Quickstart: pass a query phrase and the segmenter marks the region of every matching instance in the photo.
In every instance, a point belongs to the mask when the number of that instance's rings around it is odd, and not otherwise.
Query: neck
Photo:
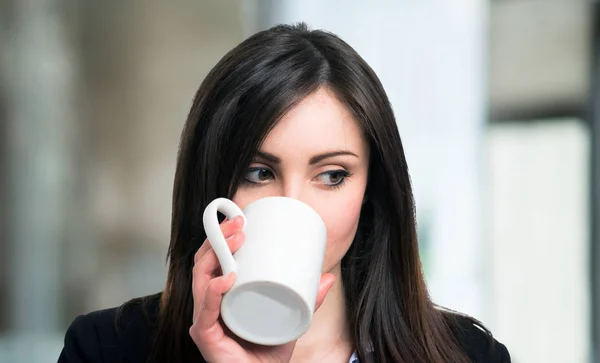
[[[326,296],[321,306],[315,313],[309,330],[297,341],[292,358],[292,362],[303,362],[332,361],[343,361],[347,362],[352,353],[353,347],[350,331],[346,314],[346,305],[341,273],[341,266],[338,265],[330,272],[336,275],[336,281]]]

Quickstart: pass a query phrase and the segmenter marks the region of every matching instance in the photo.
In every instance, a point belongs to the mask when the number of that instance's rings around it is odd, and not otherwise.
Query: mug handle
[[[204,211],[203,216],[203,223],[207,238],[213,249],[220,263],[223,275],[226,275],[237,270],[237,266],[229,247],[219,225],[217,212],[221,212],[230,220],[237,216],[242,216],[245,228],[247,222],[246,218],[242,210],[231,200],[224,198],[217,198],[208,205]]]

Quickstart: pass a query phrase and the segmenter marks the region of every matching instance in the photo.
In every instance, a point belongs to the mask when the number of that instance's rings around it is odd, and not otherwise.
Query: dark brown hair
[[[393,362],[416,363],[470,361],[453,334],[454,315],[436,308],[428,295],[419,258],[412,188],[402,145],[390,103],[378,78],[364,60],[347,44],[335,35],[320,30],[310,31],[304,24],[280,25],[253,35],[225,55],[206,77],[196,94],[182,134],[174,185],[168,280],[162,297],[156,335],[149,361],[155,363],[190,361],[200,355],[189,335],[193,306],[191,283],[194,254],[206,238],[202,223],[202,211],[216,197],[233,197],[243,174],[263,140],[283,114],[308,95],[323,87],[330,89],[352,113],[363,130],[372,150],[366,202],[362,209],[358,229],[352,245],[342,261],[342,276],[347,302],[347,312],[355,347],[361,362]]]

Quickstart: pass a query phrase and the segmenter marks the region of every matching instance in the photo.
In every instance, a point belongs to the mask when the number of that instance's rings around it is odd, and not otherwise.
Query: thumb
[[[315,311],[319,309],[325,298],[327,294],[333,285],[336,281],[336,276],[330,273],[326,273],[321,276],[321,278],[318,291],[316,304]]]

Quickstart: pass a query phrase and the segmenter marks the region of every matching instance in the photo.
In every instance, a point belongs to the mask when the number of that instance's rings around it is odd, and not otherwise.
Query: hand
[[[220,319],[220,305],[224,294],[230,290],[236,280],[235,272],[225,276],[218,276],[219,264],[217,257],[209,242],[206,240],[195,255],[192,286],[194,303],[193,323],[189,331],[190,335],[206,361],[212,363],[288,363],[292,354],[296,343],[292,342],[278,346],[260,346],[246,342],[236,337],[225,327]],[[243,221],[242,217],[237,217],[230,221],[228,220],[221,224],[221,230],[227,241],[231,251],[235,252],[240,248],[244,240],[244,235],[242,231]],[[332,274],[326,273],[321,276],[317,298],[316,309],[321,305],[327,293],[337,278]]]

